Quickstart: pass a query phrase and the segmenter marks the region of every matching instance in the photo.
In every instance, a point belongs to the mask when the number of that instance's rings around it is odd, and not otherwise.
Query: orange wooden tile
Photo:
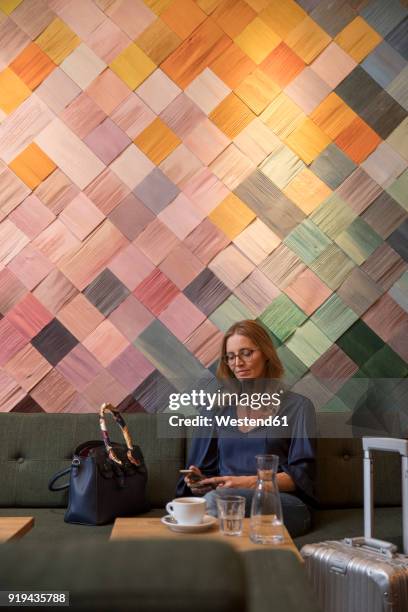
[[[234,91],[234,92],[255,114],[259,115],[267,106],[281,91],[280,87],[266,74],[258,68],[252,74],[248,75]]]
[[[156,15],[160,15],[163,11],[167,9],[170,4],[171,4],[172,0],[144,0],[144,4],[146,4]]]
[[[137,38],[136,43],[150,58],[157,65],[161,64],[181,43],[181,39],[161,19],[157,19]]]
[[[358,16],[350,23],[335,37],[334,41],[356,61],[360,62],[384,39],[372,28],[368,24],[362,17]]]
[[[30,189],[34,189],[48,176],[56,169],[56,165],[54,163],[37,144],[32,143],[8,165],[13,171]]]
[[[282,42],[270,53],[260,65],[260,68],[274,81],[281,87],[283,88],[287,85],[304,69],[305,65],[303,60],[283,42]]]
[[[56,64],[34,43],[30,43],[14,60],[9,66],[32,91],[56,68]]]
[[[26,85],[10,68],[7,68],[0,72],[0,110],[7,114],[11,113],[25,100],[31,95],[31,90]]]
[[[261,121],[272,129],[274,133],[282,139],[286,138],[296,127],[302,123],[305,118],[303,111],[283,92],[272,101],[260,116]]]
[[[348,127],[357,116],[355,112],[336,94],[333,92],[311,113],[310,117],[331,139],[335,139],[344,129]]]
[[[232,139],[240,133],[255,117],[251,110],[233,93],[232,93],[220,103],[208,117],[217,125],[217,127]]]
[[[232,240],[239,234],[256,218],[256,214],[243,202],[238,198],[235,194],[231,193],[209,214],[209,219]]]
[[[360,164],[367,158],[382,141],[379,135],[366,124],[360,117],[356,117],[338,136],[335,140],[335,142],[355,163]]]
[[[310,170],[306,168],[293,178],[283,191],[300,209],[308,215],[324,201],[328,197],[332,194],[332,190]]]
[[[309,17],[307,17],[285,37],[285,41],[288,46],[309,65],[323,50],[331,41],[330,37],[314,20]]]
[[[158,117],[144,130],[136,138],[134,142],[156,165],[160,164],[181,142],[177,135]]]
[[[282,39],[272,30],[267,26],[268,25],[257,16],[254,20],[249,23],[246,27],[234,40],[244,53],[250,57],[256,64],[260,64],[268,55],[272,50],[278,46]]]
[[[181,39],[185,39],[206,19],[206,15],[196,4],[193,0],[173,0],[170,4],[161,14],[161,18]]]
[[[256,12],[243,0],[222,0],[217,6],[212,15],[212,17],[229,37],[234,38],[256,17]]]
[[[259,17],[275,32],[282,38],[286,36],[307,17],[307,13],[293,0],[269,0],[266,8],[260,12]]]
[[[256,64],[234,43],[231,43],[225,51],[220,54],[210,65],[211,70],[232,89],[238,86],[242,80],[256,68]]]
[[[330,144],[331,140],[311,119],[306,118],[299,126],[295,128],[285,141],[300,158],[308,165]]]
[[[209,18],[205,21],[162,63],[161,68],[173,81],[183,89],[197,76],[217,58],[230,45],[230,40],[216,23]]]

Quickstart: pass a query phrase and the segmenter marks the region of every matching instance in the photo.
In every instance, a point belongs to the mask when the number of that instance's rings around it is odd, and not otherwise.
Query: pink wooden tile
[[[382,142],[366,160],[361,165],[370,177],[385,189],[392,184],[397,177],[408,167],[408,161],[403,159],[387,142]]]
[[[12,20],[33,40],[37,38],[55,18],[55,13],[48,8],[47,4],[47,0],[23,0],[12,13]]]
[[[164,310],[179,293],[179,291],[175,285],[158,269],[156,269],[135,289],[134,294],[151,312],[157,316]]]
[[[255,316],[259,316],[281,292],[260,270],[256,269],[235,289],[234,293],[241,301]]]
[[[191,232],[183,242],[187,247],[193,253],[206,265],[221,251],[228,245],[230,241],[223,232],[216,227],[208,218],[205,218],[199,226]]]
[[[5,366],[5,371],[14,378],[23,389],[27,392],[40,382],[52,368],[51,364],[29,343],[17,353],[8,362]]]
[[[174,284],[182,291],[205,267],[203,264],[185,245],[181,244],[173,249],[160,264],[159,267]]]
[[[168,178],[182,190],[188,182],[202,167],[202,163],[184,144],[180,144],[173,152],[162,161],[159,167]]]
[[[154,319],[154,317],[151,312],[132,295],[129,295],[111,314],[109,319],[129,341],[133,342],[136,338]]]
[[[58,311],[57,319],[79,340],[82,341],[104,320],[104,316],[91,304],[83,294],[79,293]]]
[[[55,215],[59,215],[64,208],[76,197],[79,192],[79,188],[71,182],[65,174],[61,170],[57,169],[43,182],[39,186],[34,193],[46,207]]]
[[[109,320],[105,320],[83,341],[83,345],[89,350],[104,367],[108,366],[129,344],[128,340],[123,336]]]
[[[0,221],[7,216],[10,212],[14,211],[19,204],[29,195],[30,190],[8,167],[0,168]],[[18,228],[20,226],[16,224]]]
[[[132,93],[111,113],[111,119],[133,140],[156,118],[155,114],[136,94]]]
[[[86,40],[88,46],[103,60],[108,64],[116,57],[132,42],[128,36],[114,23],[110,19],[105,19],[97,28],[96,27]]]
[[[73,52],[68,55],[60,65],[61,69],[76,83],[83,89],[89,86],[96,78],[107,66],[85,43],[81,43]]]
[[[0,412],[8,412],[12,410],[12,408],[22,400],[26,394],[25,392],[15,380],[14,378],[4,371],[0,371]]]
[[[130,192],[129,188],[107,167],[84,191],[84,194],[96,205],[103,214],[107,215],[113,211],[126,197]]]
[[[53,0],[48,3],[51,9],[55,11],[58,15],[81,39],[85,39],[91,35],[94,30],[103,23],[106,19],[104,15],[91,0],[65,0],[61,2],[58,0]]]
[[[88,147],[108,166],[131,142],[130,138],[109,118],[108,118],[94,129],[84,140]]]
[[[154,264],[134,245],[131,244],[118,253],[111,261],[108,267],[126,287],[132,291],[139,285],[141,281],[145,279],[155,268]]]
[[[179,244],[179,240],[172,231],[166,227],[167,226],[158,219],[154,219],[136,239],[133,243],[157,266],[170,252],[174,248]]]
[[[218,254],[210,263],[208,267],[229,289],[234,290],[254,269],[254,264],[247,259],[234,245],[230,245]]]
[[[314,72],[310,67],[306,67],[284,90],[287,95],[307,114],[309,114],[328,96],[331,91],[331,87]]]
[[[55,267],[53,263],[41,252],[29,244],[9,263],[9,268],[26,287],[30,290],[34,289]]]
[[[311,65],[312,70],[333,89],[355,68],[356,62],[333,41],[317,58]]]
[[[192,352],[195,356],[205,367],[209,367],[220,355],[223,334],[211,321],[207,319],[190,335],[184,343],[187,349]]]
[[[7,317],[11,324],[24,336],[30,339],[30,340],[42,330],[54,317],[37,298],[32,293],[28,293],[7,313]]]
[[[199,210],[208,215],[230,192],[226,186],[207,168],[201,168],[187,183],[183,189],[184,192],[194,204],[196,204]]]
[[[323,385],[334,393],[343,386],[346,381],[354,374],[358,371],[358,367],[342,350],[338,345],[334,344],[331,348],[322,355],[311,367],[311,371],[314,376],[318,378]]]
[[[98,409],[96,409],[89,404],[85,397],[78,392],[75,392],[69,401],[65,406],[63,412],[80,414],[94,412],[98,412]]]
[[[186,87],[185,92],[190,99],[208,115],[217,106],[231,93],[231,89],[217,76],[208,68],[207,68],[202,72]]]
[[[82,93],[80,96],[76,97],[72,103],[62,111],[60,117],[69,128],[78,136],[82,139],[92,132],[106,117],[106,115],[101,109],[86,93]]]
[[[281,146],[281,141],[259,118],[255,118],[252,122],[245,127],[234,139],[235,144],[255,165],[259,165],[273,150]]]
[[[181,92],[180,88],[161,70],[157,69],[148,77],[136,91],[137,94],[158,116]]]
[[[81,245],[81,243],[59,219],[57,219],[32,241],[32,245],[36,248],[53,263],[57,263],[62,257],[70,255],[77,252]]]
[[[272,251],[279,246],[281,240],[267,225],[257,218],[257,219],[244,229],[233,241],[244,254],[257,265],[261,264]]]
[[[124,101],[130,95],[130,90],[127,86],[113,71],[108,68],[92,82],[85,92],[100,106],[100,108],[108,115]]]
[[[336,191],[356,213],[361,214],[377,197],[381,195],[382,191],[381,187],[360,167],[355,170],[340,186]]]
[[[112,212],[109,217],[113,224],[121,231],[124,236],[130,240],[134,240],[155,218],[154,213],[149,209],[130,192]]]
[[[232,143],[229,147],[222,152],[212,163],[210,166],[211,171],[232,191],[242,182],[256,169],[256,165]]]
[[[18,303],[27,292],[27,290],[18,278],[7,268],[0,269],[0,313],[4,315],[17,303]]]
[[[391,347],[400,357],[406,361],[408,361],[408,345],[407,341],[408,333],[408,324],[406,320],[405,320],[399,328],[396,334],[392,336],[388,343]]]
[[[15,57],[30,43],[29,37],[15,24],[11,18],[7,18],[2,22],[0,22],[0,40],[2,41],[0,49],[0,70],[12,62]]]
[[[408,322],[408,315],[392,298],[387,292],[377,301],[376,301],[362,317],[363,321],[374,330],[376,334],[382,338],[385,342],[389,342],[390,339],[402,333],[407,326]]]
[[[160,115],[163,120],[179,137],[183,139],[202,121],[207,117],[192,100],[183,93],[181,93]]]
[[[293,280],[283,291],[296,303],[296,305],[300,308],[307,314],[310,315],[330,296],[332,292],[310,269],[306,269]]]
[[[103,214],[84,193],[80,193],[61,213],[59,218],[76,237],[82,241],[106,218]]]
[[[44,80],[36,90],[36,94],[54,113],[59,114],[81,93],[81,89],[62,69],[58,67]]]
[[[210,164],[219,154],[227,148],[230,143],[230,139],[209,120],[205,119],[204,121],[199,123],[189,134],[184,141],[185,145],[206,165]]]
[[[66,411],[71,401],[75,394],[75,389],[58,370],[53,369],[46,375],[36,387],[32,390],[31,394],[33,398],[46,412],[51,412],[53,413]]]
[[[132,144],[120,154],[110,166],[112,170],[119,178],[123,182],[132,190],[156,167],[151,161],[137,146],[132,143]]]
[[[181,241],[200,224],[205,217],[205,215],[199,211],[197,209],[187,197],[184,193],[180,193],[166,208],[159,213],[158,217]]]
[[[11,358],[28,343],[28,338],[24,335],[5,317],[0,320],[0,367],[4,365]]]
[[[112,362],[108,368],[108,370],[115,378],[129,393],[134,391],[155,369],[151,362],[148,361],[145,356],[132,345],[131,345],[126,349]]]
[[[17,227],[13,222],[6,218],[0,225],[0,265],[4,266],[14,259],[17,255],[26,245],[29,241],[28,237],[21,231]]]
[[[78,293],[77,290],[61,272],[57,269],[55,269],[36,287],[33,293],[36,298],[51,312],[55,315],[68,302]]]
[[[28,197],[16,208],[12,212],[9,217],[17,227],[31,239],[35,238],[39,234],[55,219],[55,215],[42,203],[36,195],[33,194]]]
[[[183,295],[185,294],[180,293],[159,316],[159,319],[182,343],[207,317]]]
[[[94,410],[98,411],[102,403],[107,402],[115,406],[119,404],[128,394],[127,390],[107,371],[102,371],[88,386],[84,394],[85,398]]]
[[[116,1],[109,4],[105,12],[133,41],[135,39],[156,19],[156,15],[140,0],[121,0],[120,2]]]
[[[57,367],[58,371],[66,378],[75,389],[82,392],[102,370],[102,366],[100,364],[86,348],[79,343],[73,350],[71,350],[65,358],[58,363]]]

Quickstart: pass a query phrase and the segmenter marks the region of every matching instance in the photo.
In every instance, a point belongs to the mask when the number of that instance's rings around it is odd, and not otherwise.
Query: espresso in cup
[[[182,497],[174,500],[166,504],[166,510],[178,523],[188,525],[202,524],[206,508],[206,500],[201,497]]]

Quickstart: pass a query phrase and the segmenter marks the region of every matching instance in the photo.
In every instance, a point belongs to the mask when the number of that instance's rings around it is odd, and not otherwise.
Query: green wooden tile
[[[306,264],[310,264],[331,244],[331,240],[310,220],[306,219],[285,238],[284,243],[302,259]]]
[[[353,221],[357,217],[356,213],[352,210],[342,198],[336,194],[333,194],[322,203],[312,214],[310,218],[323,232],[331,238],[334,239],[344,231]]]
[[[353,411],[357,410],[363,406],[364,406],[367,396],[370,382],[365,373],[361,369],[345,382],[345,384],[336,392],[336,397],[345,405],[348,410]]]
[[[275,299],[259,318],[273,334],[283,342],[308,318],[286,295],[282,294]]]
[[[401,176],[388,187],[386,189],[387,193],[388,193],[408,212],[408,170],[406,170]]]
[[[339,339],[337,341],[338,346],[356,363],[361,367],[378,351],[384,346],[384,342],[361,320],[359,320]]]
[[[286,343],[288,348],[309,367],[324,353],[332,346],[332,342],[313,322],[309,320],[296,330],[296,331]]]
[[[349,227],[336,237],[335,241],[357,265],[361,265],[384,241],[364,220],[359,217],[353,221]]]
[[[334,395],[325,405],[317,409],[317,412],[342,412],[340,413],[350,412],[350,409],[343,403],[341,399]]]
[[[402,378],[408,375],[408,364],[404,361],[387,345],[386,345],[373,355],[364,365],[362,369],[366,375],[372,378]]]
[[[235,295],[231,295],[226,301],[213,312],[209,318],[222,332],[226,332],[233,323],[241,320],[252,319],[254,318],[253,314]]]
[[[389,292],[393,299],[408,313],[408,270],[401,277],[392,287]]]
[[[310,167],[312,171],[332,189],[335,189],[355,170],[356,166],[352,160],[347,156],[334,144],[330,144],[314,161]]]
[[[316,325],[328,338],[334,342],[352,326],[358,318],[358,317],[343,301],[337,294],[333,294],[312,316],[311,319]]]
[[[286,345],[281,345],[277,350],[278,355],[281,361],[285,371],[284,376],[285,383],[290,387],[303,377],[303,375],[308,371],[308,367],[295,355],[290,350]]]
[[[329,288],[336,290],[343,282],[351,271],[355,266],[354,262],[335,244],[331,244],[313,261],[310,267]]]
[[[261,171],[277,185],[280,189],[284,189],[293,178],[306,167],[303,162],[288,146],[283,145],[279,149],[273,152],[260,166]]]

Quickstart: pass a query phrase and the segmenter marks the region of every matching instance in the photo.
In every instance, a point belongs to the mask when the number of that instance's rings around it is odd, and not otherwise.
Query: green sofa
[[[75,447],[86,440],[100,439],[97,414],[34,414],[0,413],[0,516],[31,515],[35,517],[35,528],[25,536],[24,541],[43,541],[51,537],[54,541],[88,535],[102,541],[107,540],[112,525],[93,527],[65,524],[63,519],[67,498],[67,492],[50,492],[47,486],[50,476],[60,469],[68,467]],[[317,489],[319,508],[314,511],[314,527],[310,533],[294,540],[298,548],[306,543],[363,534],[362,491],[362,458],[361,441],[357,439],[325,439],[317,439],[317,462],[318,466]],[[173,498],[179,469],[185,467],[188,442],[179,430],[179,438],[165,438],[167,415],[153,415],[138,413],[128,413],[126,419],[133,438],[142,448],[149,470],[148,494],[152,505],[149,515],[162,516],[165,503]],[[376,537],[398,542],[401,535],[400,484],[400,468],[399,457],[388,454],[376,455],[375,469]],[[121,442],[121,434],[111,425],[111,439]]]

